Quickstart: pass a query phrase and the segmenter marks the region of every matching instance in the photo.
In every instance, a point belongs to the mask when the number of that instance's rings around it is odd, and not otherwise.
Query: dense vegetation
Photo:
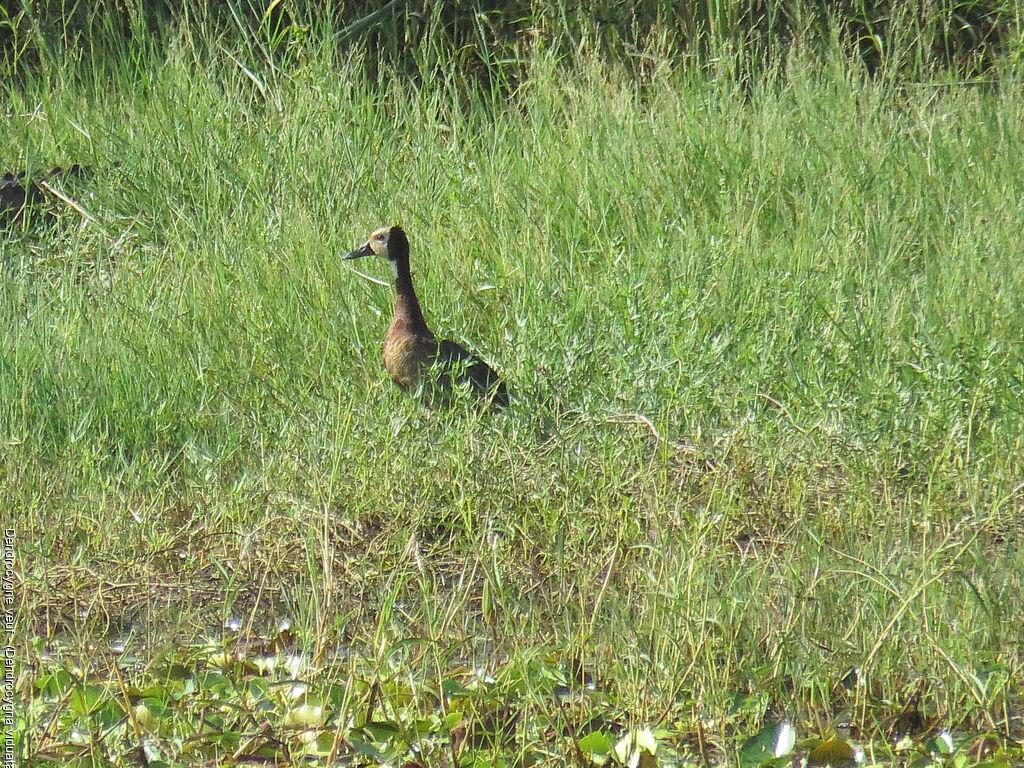
[[[524,53],[539,46],[564,52],[573,50],[582,38],[617,57],[619,67],[644,54],[653,38],[663,41],[676,55],[697,57],[705,63],[725,50],[737,52],[739,70],[753,76],[793,45],[821,48],[836,44],[873,72],[917,76],[940,69],[977,74],[1001,59],[1018,59],[1022,50],[1020,5],[1010,0],[843,0],[699,0],[687,3],[669,3],[664,0],[602,0],[590,3],[476,0],[472,3],[447,3],[428,0],[355,0],[333,4],[296,0],[235,0],[198,4],[169,0],[159,0],[138,4],[109,0],[31,0],[0,5],[0,53],[10,67],[42,65],[73,50],[103,51],[126,42],[130,48],[159,44],[180,27],[201,28],[212,36],[247,39],[265,54],[281,57],[314,38],[328,37],[339,51],[367,45],[375,54],[366,61],[372,72],[381,58],[415,73],[427,59],[436,64],[457,50],[459,62],[470,67],[476,79],[495,79],[524,74]]]
[[[14,513],[18,556],[18,753],[34,765],[249,764],[268,759],[319,764],[760,764],[800,755],[817,765],[900,760],[924,766],[1019,763],[1024,735],[1023,552],[1024,267],[1018,256],[1024,213],[1024,95],[1015,57],[1013,8],[992,8],[1000,44],[964,57],[939,55],[916,23],[896,30],[908,44],[899,63],[867,62],[844,24],[766,42],[717,34],[705,7],[687,39],[663,11],[605,33],[556,5],[578,28],[524,14],[506,39],[481,8],[479,37],[468,45],[461,16],[397,15],[406,44],[378,18],[313,19],[279,3],[270,14],[166,7],[160,20],[100,8],[62,38],[39,6],[10,14],[0,171],[82,164],[85,174],[50,177],[43,201],[0,231],[0,505]],[[381,223],[404,224],[427,317],[439,331],[469,343],[503,371],[518,399],[503,415],[428,412],[387,382],[378,357],[391,301],[386,265],[338,260]],[[363,22],[362,38],[336,34]]]

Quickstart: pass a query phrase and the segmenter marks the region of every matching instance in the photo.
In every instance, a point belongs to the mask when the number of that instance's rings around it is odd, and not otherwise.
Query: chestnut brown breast
[[[428,330],[414,331],[406,327],[406,323],[397,318],[391,322],[383,347],[383,360],[385,368],[396,383],[404,390],[414,389],[419,386],[424,371],[431,366],[435,357],[438,345],[432,333]]]

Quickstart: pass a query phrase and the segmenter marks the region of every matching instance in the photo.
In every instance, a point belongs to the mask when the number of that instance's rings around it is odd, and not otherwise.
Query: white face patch
[[[391,228],[383,227],[372,233],[367,244],[372,252],[377,255],[386,258],[388,257],[388,234]]]

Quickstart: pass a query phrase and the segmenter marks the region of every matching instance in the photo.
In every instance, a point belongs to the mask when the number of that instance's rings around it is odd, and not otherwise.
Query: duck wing
[[[468,383],[474,392],[483,397],[490,397],[493,404],[502,407],[507,406],[511,400],[506,386],[497,373],[485,362],[459,344],[450,340],[442,340],[438,347],[437,364],[448,373],[457,384]]]

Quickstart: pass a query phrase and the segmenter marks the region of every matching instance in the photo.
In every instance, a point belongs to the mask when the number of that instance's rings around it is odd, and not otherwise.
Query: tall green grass
[[[188,642],[240,614],[267,628],[288,615],[305,644],[319,652],[344,641],[379,649],[410,635],[527,656],[550,647],[599,671],[601,686],[637,721],[682,718],[721,732],[778,711],[817,721],[850,708],[864,728],[878,728],[918,689],[937,721],[1010,731],[1022,665],[1021,447],[1024,271],[1020,261],[1023,92],[1012,73],[989,89],[871,81],[838,53],[821,61],[799,54],[749,88],[732,78],[729,55],[704,68],[657,55],[641,80],[583,50],[568,60],[536,51],[516,92],[464,87],[458,66],[367,80],[356,57],[311,44],[289,66],[265,66],[251,49],[231,49],[183,30],[167,47],[97,67],[71,60],[8,91],[0,162],[13,168],[84,162],[95,174],[71,192],[89,218],[68,210],[57,229],[4,233],[0,305],[0,505],[15,513],[22,556],[24,651],[60,634],[84,664],[96,639],[132,631],[152,649],[169,637]],[[468,343],[499,368],[519,398],[509,413],[489,418],[430,415],[388,383],[378,358],[392,296],[338,258],[383,223],[405,226],[424,308],[436,331]],[[848,691],[839,682],[853,665],[866,682]],[[382,279],[387,265],[360,265]]]
[[[19,72],[37,65],[56,65],[68,50],[86,49],[104,54],[114,47],[131,57],[139,47],[158,42],[169,30],[202,28],[204,35],[253,45],[265,55],[283,62],[310,42],[330,37],[332,43],[345,49],[367,41],[383,60],[414,73],[426,57],[432,65],[445,65],[451,51],[481,79],[499,81],[522,72],[520,54],[538,45],[552,51],[571,52],[582,38],[640,72],[644,65],[643,52],[654,38],[666,43],[675,55],[707,60],[727,48],[742,52],[736,62],[745,74],[757,77],[793,44],[810,50],[832,41],[874,72],[897,77],[928,77],[948,68],[973,76],[988,71],[1003,57],[1021,57],[1021,7],[1005,0],[942,0],[938,2],[904,2],[900,0],[860,0],[765,2],[758,0],[699,0],[682,4],[656,0],[608,0],[586,4],[475,0],[471,3],[354,0],[338,5],[300,0],[237,0],[199,5],[175,3],[165,0],[136,4],[102,0],[27,0],[0,12],[0,66]],[[369,59],[368,71],[376,71],[376,59]]]

